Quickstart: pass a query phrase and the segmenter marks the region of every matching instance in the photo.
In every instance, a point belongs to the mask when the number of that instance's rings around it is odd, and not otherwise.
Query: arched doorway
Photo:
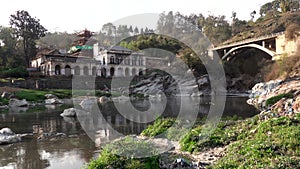
[[[97,72],[96,67],[93,67],[92,70],[92,76],[96,76]]]
[[[101,70],[101,77],[106,77],[106,70],[107,69],[103,68]]]
[[[65,68],[65,75],[67,76],[71,76],[71,67],[68,65],[66,65]]]
[[[118,70],[118,76],[121,77],[123,76],[123,68],[119,67]]]
[[[116,68],[112,67],[110,69],[110,76],[113,77],[115,73],[115,69]]]
[[[61,73],[61,69],[60,65],[56,65],[55,68],[55,75],[60,75]]]
[[[89,70],[87,66],[85,66],[83,70],[83,74],[85,75],[89,75]]]
[[[132,76],[135,76],[136,74],[136,69],[134,67],[132,70]]]
[[[80,67],[78,66],[76,66],[74,70],[74,74],[76,75],[80,75]]]
[[[125,68],[125,77],[129,77],[130,76],[129,73],[129,68]]]

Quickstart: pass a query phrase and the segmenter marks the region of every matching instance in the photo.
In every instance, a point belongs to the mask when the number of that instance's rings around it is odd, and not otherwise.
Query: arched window
[[[129,74],[129,68],[125,68],[125,76],[127,77],[131,76]]]
[[[105,59],[103,56],[103,65],[105,65],[106,64]]]
[[[76,66],[74,72],[75,70],[74,74],[76,75],[80,75],[80,67],[78,66]]]
[[[101,70],[101,77],[106,77],[106,70],[107,69],[103,68]]]
[[[136,74],[136,69],[134,67],[132,70],[132,76],[135,76]]]
[[[96,76],[97,72],[97,71],[96,67],[93,67],[92,70],[92,75],[95,76]]]
[[[68,65],[66,65],[65,68],[65,74],[66,76],[70,76],[71,74],[71,67]]]
[[[84,72],[83,71],[84,75],[89,75],[89,70],[87,66],[85,66],[83,70]]]
[[[56,65],[55,68],[55,75],[60,75],[61,74],[61,70],[60,65]]]
[[[115,69],[116,68],[112,67],[110,69],[110,76],[113,77],[115,73]]]

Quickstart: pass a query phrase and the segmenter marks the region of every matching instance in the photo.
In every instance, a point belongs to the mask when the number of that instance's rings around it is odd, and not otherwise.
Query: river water
[[[99,148],[99,144],[91,140],[83,129],[80,122],[75,118],[64,118],[60,116],[64,109],[74,106],[70,104],[51,106],[39,106],[32,108],[25,108],[17,110],[0,110],[0,128],[7,127],[11,128],[16,133],[32,133],[38,128],[42,127],[44,132],[57,133],[65,133],[65,136],[49,138],[38,141],[35,135],[31,138],[26,138],[21,141],[23,142],[7,145],[0,145],[0,169],[45,169],[64,169],[68,168],[77,169],[82,168],[82,166],[97,156]],[[99,106],[105,120],[111,124],[112,128],[125,135],[134,134],[138,134],[147,127],[148,123],[140,123],[132,122],[121,115],[111,103],[107,103]],[[247,105],[245,97],[227,97],[223,116],[231,116],[236,115],[243,118],[250,117],[258,113],[254,107]],[[204,115],[208,113],[210,105],[210,98],[193,99],[187,96],[183,103],[188,107],[199,107],[199,114]],[[168,99],[168,103],[163,112],[162,116],[171,116],[175,117],[178,113],[179,107],[177,99]],[[149,101],[142,100],[132,101],[137,109],[147,109],[149,105]],[[121,104],[128,104],[126,101]],[[160,105],[160,102],[155,103]]]

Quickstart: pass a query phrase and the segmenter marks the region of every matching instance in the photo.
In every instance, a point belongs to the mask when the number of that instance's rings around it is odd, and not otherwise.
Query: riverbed
[[[7,127],[11,128],[16,133],[33,133],[38,128],[42,127],[44,132],[55,133],[64,133],[64,137],[58,137],[41,140],[37,140],[35,137],[23,139],[22,142],[13,144],[0,146],[0,169],[15,168],[46,169],[63,169],[67,168],[78,169],[88,162],[93,158],[96,158],[100,147],[99,143],[96,143],[86,134],[77,118],[65,117],[60,116],[64,109],[73,107],[72,103],[53,106],[39,106],[14,110],[0,110],[0,128]],[[103,118],[111,125],[111,127],[124,135],[134,134],[138,134],[147,127],[148,123],[141,123],[133,122],[123,116],[118,112],[113,103],[109,102],[104,104],[99,105],[99,109],[102,113]],[[255,108],[246,104],[246,97],[227,97],[223,116],[232,116],[236,115],[242,118],[250,117],[258,113]],[[196,106],[199,114],[204,115],[208,113],[211,103],[210,98],[197,98],[185,97],[180,103],[185,105],[185,107],[192,108]],[[177,117],[180,105],[177,98],[169,98],[163,113],[160,115],[167,117]],[[150,105],[159,106],[159,101],[153,102],[146,100],[135,100],[131,102],[138,110],[147,110]],[[131,101],[123,101],[119,104],[129,104]],[[105,132],[111,132],[106,129]]]

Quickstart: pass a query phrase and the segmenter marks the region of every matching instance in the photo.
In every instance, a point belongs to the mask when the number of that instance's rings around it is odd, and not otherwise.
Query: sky
[[[102,25],[109,22],[116,23],[121,20],[127,19],[126,23],[135,24],[138,26],[143,26],[149,22],[147,26],[151,28],[155,27],[155,23],[146,18],[154,15],[147,15],[147,17],[137,17],[144,14],[157,14],[164,12],[173,11],[188,15],[192,13],[197,14],[201,13],[207,16],[208,14],[219,15],[225,15],[227,20],[231,20],[232,11],[236,11],[238,19],[250,20],[250,13],[255,10],[259,13],[260,6],[271,0],[207,0],[147,0],[109,0],[105,1],[101,0],[84,0],[80,1],[74,0],[50,0],[12,0],[2,2],[0,8],[0,26],[9,26],[9,16],[19,10],[27,10],[31,16],[40,19],[40,23],[51,32],[62,32],[66,31],[70,33],[82,30],[86,28],[97,33],[102,27]]]

